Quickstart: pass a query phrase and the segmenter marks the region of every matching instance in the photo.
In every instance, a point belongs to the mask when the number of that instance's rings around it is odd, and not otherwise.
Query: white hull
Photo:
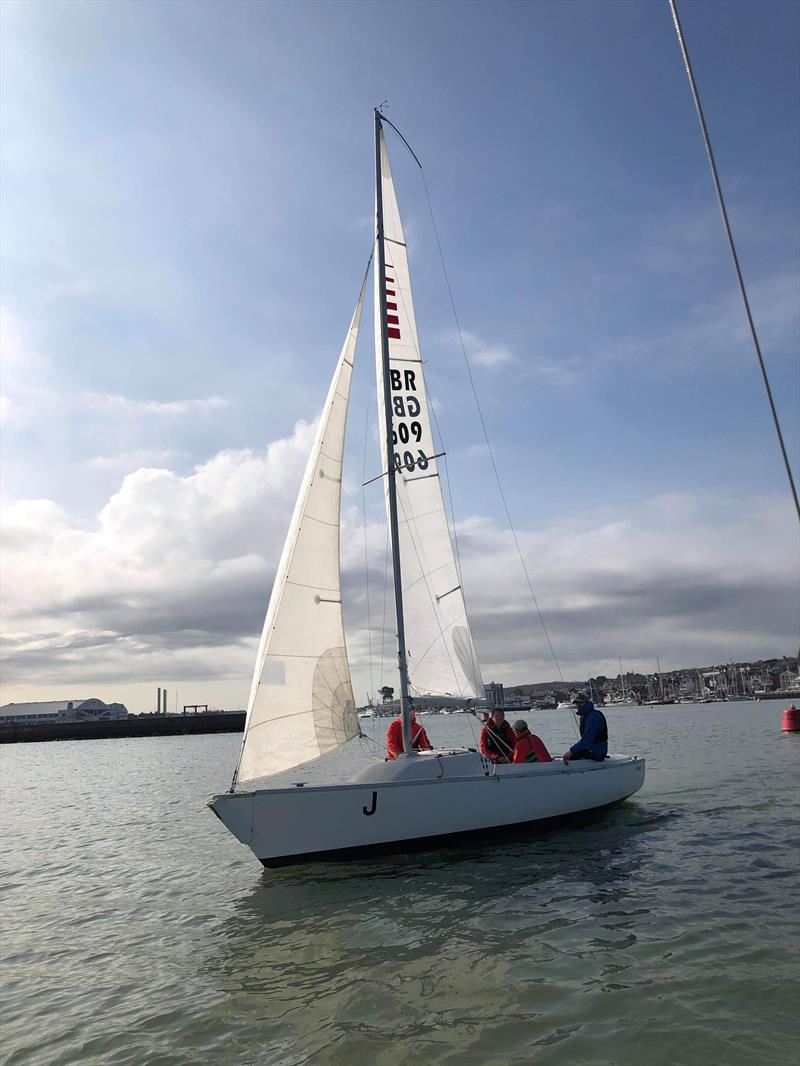
[[[645,760],[616,754],[601,762],[586,761],[494,766],[474,752],[437,752],[369,767],[348,784],[270,789],[217,795],[208,804],[226,826],[266,866],[278,866],[318,859],[344,860],[369,850],[409,850],[428,843],[434,848],[446,841],[435,839],[560,818],[617,804],[640,789],[645,777]]]

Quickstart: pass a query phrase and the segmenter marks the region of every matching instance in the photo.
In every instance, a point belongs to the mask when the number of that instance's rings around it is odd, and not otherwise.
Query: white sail
[[[234,783],[240,784],[299,765],[336,748],[359,733],[345,643],[340,586],[340,510],[342,465],[352,368],[366,285],[366,277],[334,375],[309,458],[278,568],[263,629],[250,696],[242,749]]]
[[[380,286],[385,286],[391,384],[394,455],[383,460],[398,467],[397,487],[399,540],[406,643],[411,694],[483,697],[484,693],[452,547],[435,452],[413,306],[407,250],[382,130],[380,140],[386,277],[380,277],[375,256],[375,314],[378,399],[382,447],[386,447],[381,349]]]

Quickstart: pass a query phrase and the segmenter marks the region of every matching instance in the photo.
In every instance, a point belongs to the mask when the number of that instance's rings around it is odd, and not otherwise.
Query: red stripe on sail
[[[397,315],[387,314],[387,323],[390,323],[394,325],[399,325],[399,319]]]
[[[386,295],[394,297],[396,295],[395,291],[387,288],[386,291]]]
[[[387,334],[389,338],[397,339],[401,339],[401,335],[399,329],[395,327],[387,327]]]
[[[394,279],[387,276],[385,276],[385,281],[389,283],[390,284],[394,284]]]
[[[397,309],[397,304],[392,302],[387,301],[386,305],[387,309],[394,311],[398,310]]]

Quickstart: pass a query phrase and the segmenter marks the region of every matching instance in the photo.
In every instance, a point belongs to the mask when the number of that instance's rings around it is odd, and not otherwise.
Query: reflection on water
[[[356,1041],[369,1063],[400,1035],[420,1050],[446,1030],[450,1048],[480,1058],[486,1031],[500,1018],[513,1027],[515,1018],[526,1020],[525,1041],[534,1041],[538,1023],[544,1043],[558,1043],[585,1023],[566,1024],[559,1036],[548,1019],[565,994],[573,991],[575,961],[581,960],[580,987],[607,985],[622,988],[633,960],[625,958],[650,910],[634,887],[650,836],[669,820],[670,814],[653,815],[633,803],[581,828],[546,833],[498,846],[484,844],[436,853],[334,866],[323,864],[266,872],[236,903],[232,916],[221,926],[222,952],[204,961],[207,974],[230,997],[225,1009],[245,1013],[254,996],[259,997],[258,1040],[270,1031],[282,1049],[286,1042],[323,1062],[343,1061],[329,1043],[334,1028],[337,1041]]]

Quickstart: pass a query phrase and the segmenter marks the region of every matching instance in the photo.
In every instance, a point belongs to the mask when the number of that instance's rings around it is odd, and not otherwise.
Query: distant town
[[[601,675],[582,681],[554,681],[508,686],[495,682],[485,685],[487,705],[512,710],[556,708],[560,705],[568,706],[573,695],[578,692],[586,693],[597,705],[662,705],[680,703],[699,703],[759,699],[800,698],[800,677],[798,673],[798,657],[784,657],[750,662],[738,662],[647,673],[624,670],[613,677]],[[391,715],[397,713],[399,704],[393,688],[386,686],[377,692],[381,700],[357,709],[362,717]],[[437,707],[436,697],[415,698],[418,708],[435,713],[438,708],[446,713],[451,708]]]
[[[546,709],[568,704],[577,691],[584,692],[599,705],[652,705],[762,699],[800,699],[800,677],[798,673],[798,657],[784,656],[755,662],[737,662],[646,673],[625,670],[613,677],[600,675],[585,680],[546,682],[505,687],[502,683],[493,682],[485,685],[487,706],[511,709]],[[11,703],[0,707],[0,741],[5,729],[12,726],[101,722],[109,723],[111,735],[125,735],[119,723],[130,721],[137,735],[147,730],[154,733],[240,730],[244,725],[244,710],[223,711],[196,704],[184,706],[180,712],[167,714],[167,689],[157,688],[152,711],[132,715],[120,702],[107,703],[95,697],[84,699],[69,698],[42,702]],[[386,686],[379,690],[377,699],[357,709],[363,717],[396,715],[399,703],[393,688]],[[434,713],[464,705],[464,700],[419,696],[415,701],[419,709]],[[183,719],[182,724],[168,725],[177,718]]]
[[[585,681],[563,681],[521,685],[505,688],[504,693],[507,701],[526,700],[533,706],[554,706],[567,700],[575,691],[583,691],[597,702],[607,704],[621,703],[654,704],[682,702],[692,703],[788,696],[800,696],[800,678],[798,674],[798,657],[784,657],[748,662],[736,662],[645,673],[624,670],[613,677],[598,675]]]

